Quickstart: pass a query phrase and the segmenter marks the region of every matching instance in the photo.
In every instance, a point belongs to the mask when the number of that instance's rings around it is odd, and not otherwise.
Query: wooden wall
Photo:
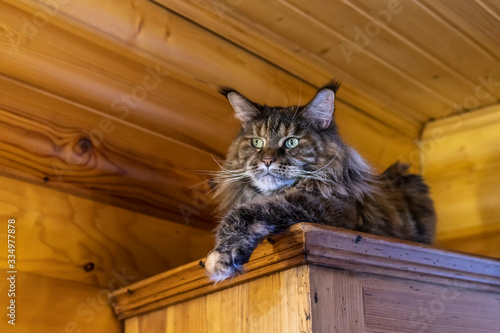
[[[497,105],[487,108],[429,123],[425,129],[421,146],[423,173],[430,186],[438,215],[438,241],[444,246],[458,250],[500,258],[500,175],[500,107]]]
[[[7,236],[7,220],[14,217],[16,221],[17,292],[16,296],[18,318],[15,329],[4,320],[0,320],[0,332],[78,332],[74,329],[66,330],[66,325],[76,325],[84,332],[120,332],[120,327],[107,302],[108,291],[120,288],[132,283],[205,256],[213,245],[212,236],[209,232],[78,197],[62,192],[6,177],[0,177],[0,238],[4,246]],[[0,253],[0,268],[3,277],[7,275],[7,253],[5,245]],[[7,294],[8,284],[1,282],[0,301],[3,306],[8,302]]]

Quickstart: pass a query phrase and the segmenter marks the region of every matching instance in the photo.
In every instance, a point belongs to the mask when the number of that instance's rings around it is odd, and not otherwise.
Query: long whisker
[[[210,175],[214,176],[223,175],[240,174],[245,172],[245,170],[244,169],[226,170],[228,169],[219,171],[207,170],[201,170],[197,171],[197,173],[205,175]]]
[[[295,120],[295,118],[301,102],[302,90],[302,82],[300,82],[299,91],[299,96],[298,103],[295,110],[294,114],[292,118],[292,120]]]
[[[308,179],[311,179],[326,183],[333,184],[335,184],[336,183],[332,180],[328,178],[322,177],[313,176],[305,174],[301,174],[297,177]]]
[[[342,146],[342,144],[340,144],[338,149],[334,157],[324,166],[316,170],[311,171],[307,171],[312,174],[321,172],[324,169],[330,165],[336,158],[337,157]]]
[[[228,171],[227,170],[227,169],[222,166],[221,163],[219,163],[211,153],[210,155],[215,162],[221,169],[222,170]]]

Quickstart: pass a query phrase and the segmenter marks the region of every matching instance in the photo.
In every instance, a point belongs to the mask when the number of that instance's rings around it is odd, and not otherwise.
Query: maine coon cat
[[[333,117],[335,96],[340,84],[332,82],[319,90],[306,106],[271,107],[254,103],[233,89],[222,88],[221,93],[227,97],[242,125],[240,134],[231,145],[221,172],[216,179],[215,196],[222,219],[217,229],[215,248],[208,254],[205,266],[208,275],[212,281],[221,281],[239,273],[254,249],[262,239],[271,234],[281,233],[294,223],[311,222],[430,244],[434,236],[436,219],[432,201],[428,195],[428,189],[421,176],[407,173],[407,165],[396,163],[379,175],[374,175],[361,156],[341,140]]]

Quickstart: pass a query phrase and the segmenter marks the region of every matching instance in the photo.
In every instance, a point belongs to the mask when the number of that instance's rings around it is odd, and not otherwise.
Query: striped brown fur
[[[407,173],[408,165],[396,163],[379,175],[373,174],[371,169],[358,153],[341,140],[333,117],[335,95],[339,87],[339,82],[332,82],[322,88],[306,106],[272,107],[252,102],[233,89],[223,88],[220,92],[227,97],[242,125],[241,132],[231,146],[221,171],[216,178],[215,196],[221,221],[217,229],[215,248],[210,253],[205,264],[207,273],[212,280],[219,281],[237,274],[256,246],[264,237],[285,231],[290,225],[300,222],[312,222],[425,243],[431,243],[435,232],[435,212],[425,184],[421,176]]]

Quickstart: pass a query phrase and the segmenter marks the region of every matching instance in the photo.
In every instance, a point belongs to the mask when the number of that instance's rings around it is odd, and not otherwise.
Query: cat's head
[[[271,107],[254,103],[235,90],[223,87],[220,92],[225,95],[234,109],[236,116],[241,122],[242,128],[238,137],[233,143],[229,151],[226,162],[228,167],[240,181],[244,179],[260,191],[265,194],[293,184],[299,179],[321,177],[319,170],[326,167],[333,167],[340,152],[342,144],[333,121],[335,96],[340,84],[336,82],[332,82],[319,90],[309,103],[304,106]]]

